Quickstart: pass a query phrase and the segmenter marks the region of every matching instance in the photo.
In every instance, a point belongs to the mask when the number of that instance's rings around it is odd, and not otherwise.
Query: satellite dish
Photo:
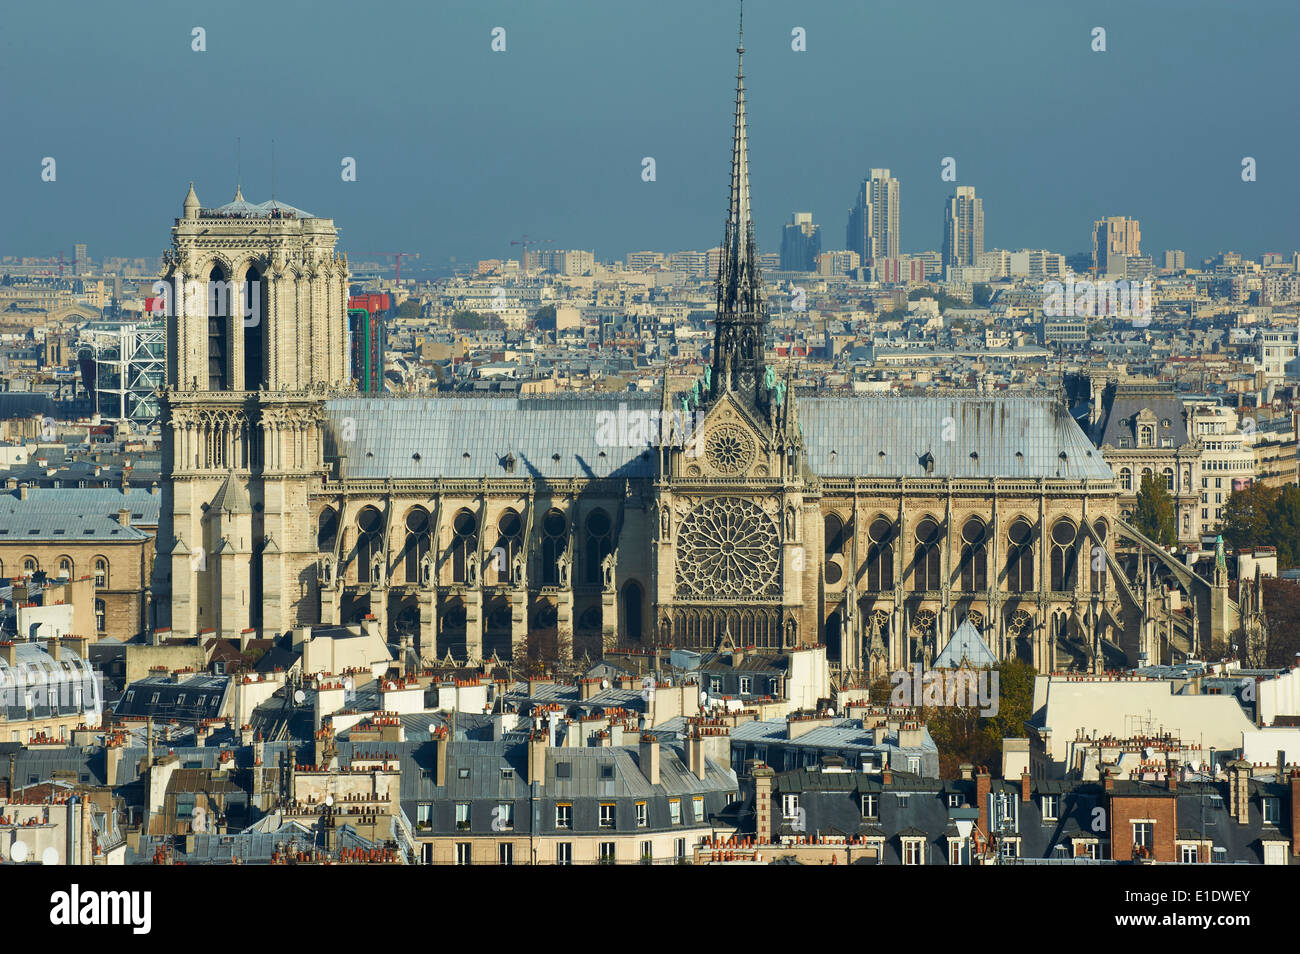
[[[601,682],[601,689],[607,689],[611,686],[608,678],[604,678]]]
[[[325,800],[326,806],[332,806],[334,803],[334,799],[332,794],[327,794]]]
[[[708,692],[704,690],[700,690],[700,703],[702,706],[707,704],[708,698]]]
[[[11,858],[14,862],[21,863],[25,862],[28,856],[28,847],[25,842],[18,840],[12,843],[10,854]]]
[[[352,691],[354,687],[354,680],[349,676],[343,680],[343,688],[347,691]]]
[[[1154,752],[1153,747],[1147,746],[1143,748],[1144,757],[1149,759],[1153,756]]]
[[[300,704],[305,700],[305,692],[300,689],[295,691],[294,695],[294,699],[295,703]]]
[[[46,848],[42,854],[42,865],[50,866],[54,866],[58,865],[58,852],[55,847],[51,846]]]
[[[834,707],[827,707],[826,712],[827,716],[834,717],[835,715],[835,711]]]
[[[1194,772],[1200,772],[1200,764],[1199,760],[1192,760],[1189,764],[1189,768]]]

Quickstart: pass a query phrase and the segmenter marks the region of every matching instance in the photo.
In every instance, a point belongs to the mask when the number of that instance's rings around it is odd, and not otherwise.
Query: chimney
[[[580,695],[580,699],[584,701],[591,698],[600,692],[601,680],[594,678],[584,678],[579,680]]]
[[[19,500],[27,500],[29,487],[25,482],[19,486]]]
[[[118,509],[117,518],[117,522],[123,527],[130,527],[131,513],[129,509]]]
[[[0,643],[0,657],[9,667],[13,667],[15,663],[15,646],[13,641],[4,641]]]
[[[1292,847],[1292,857],[1300,857],[1300,771],[1293,770],[1290,779]]]
[[[54,661],[59,661],[61,653],[61,644],[57,638],[52,638],[47,641],[47,651]]]
[[[1286,754],[1284,750],[1278,750],[1276,754],[1276,760],[1275,781],[1279,786],[1285,784],[1285,774]]]
[[[989,797],[991,785],[990,775],[985,767],[981,766],[979,770],[975,775],[975,800],[978,811],[978,825],[980,830],[986,834],[991,831],[989,820]]]
[[[1179,762],[1176,756],[1171,755],[1167,757],[1166,775],[1167,779],[1167,789],[1171,792],[1175,792],[1177,789]]]
[[[1114,788],[1114,774],[1115,770],[1113,766],[1105,766],[1102,768],[1103,776],[1103,787],[1105,792],[1113,792]]]
[[[1021,801],[1027,803],[1031,801],[1031,778],[1028,771],[1023,771],[1021,775]]]
[[[1249,801],[1250,764],[1239,759],[1230,763],[1228,767],[1230,797],[1229,808],[1230,816],[1240,824],[1247,824],[1249,817],[1248,809]]]
[[[971,780],[973,777],[973,765],[970,763],[961,763],[959,767],[959,772],[961,780]]]
[[[882,784],[887,786],[892,784],[892,768],[886,763],[882,768]]]
[[[528,762],[527,767],[529,784],[544,785],[548,744],[548,734],[544,731],[536,731],[530,734],[528,742]]]
[[[640,738],[639,755],[640,767],[650,784],[655,785],[660,784],[660,743],[656,736],[649,734],[642,734]]]
[[[435,786],[446,786],[447,778],[447,772],[448,750],[451,733],[447,728],[430,730],[436,747],[435,762]]]
[[[771,844],[773,840],[773,818],[772,791],[775,772],[768,766],[760,764],[754,767],[752,774],[755,788],[756,833],[759,844]]]

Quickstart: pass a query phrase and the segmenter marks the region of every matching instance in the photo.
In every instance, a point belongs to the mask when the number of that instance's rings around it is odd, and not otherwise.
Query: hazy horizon
[[[730,154],[737,6],[730,0],[702,4],[668,0],[644,9],[579,0],[562,4],[444,2],[436,7],[404,0],[365,9],[337,2],[260,4],[239,0],[209,10],[147,0],[123,9],[79,2],[12,8],[0,32],[8,141],[0,156],[5,222],[0,254],[46,256],[87,243],[91,257],[159,255],[191,180],[205,207],[229,202],[237,184],[236,138],[243,140],[239,179],[250,202],[271,197],[271,139],[276,140],[276,199],[337,221],[341,248],[360,260],[388,251],[419,252],[421,268],[518,256],[520,234],[613,259],[635,250],[709,249],[722,239]],[[1227,248],[1249,256],[1300,249],[1294,218],[1300,184],[1290,170],[1300,139],[1285,110],[1299,12],[1278,0],[1225,10],[1216,3],[1102,2],[1080,11],[1012,0],[993,10],[957,3],[787,4],[749,0],[745,34],[752,187],[759,249],[777,252],[780,228],[794,211],[812,212],[825,249],[843,248],[846,212],[870,167],[888,167],[902,182],[902,250],[940,249],[942,203],[956,185],[972,185],[984,202],[986,248],[1046,248],[1067,254],[1090,250],[1090,224],[1108,214],[1139,218],[1145,255],[1183,248],[1189,265]],[[1106,53],[1090,50],[1094,26],[1106,28]],[[957,181],[941,181],[940,162],[955,157]],[[1258,181],[1242,182],[1241,161],[1256,159]],[[340,178],[343,157],[356,158],[356,182]],[[45,156],[57,161],[57,181],[40,180]],[[190,49],[195,26],[206,29],[206,53]],[[506,52],[492,52],[492,29],[506,29]],[[806,53],[791,50],[793,28],[806,30]],[[656,159],[656,182],[641,180],[645,156]]]

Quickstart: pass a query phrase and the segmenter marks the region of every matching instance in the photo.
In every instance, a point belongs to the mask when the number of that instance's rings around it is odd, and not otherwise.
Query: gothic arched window
[[[404,544],[404,569],[406,582],[411,583],[418,582],[420,578],[420,565],[422,560],[429,551],[431,545],[429,512],[422,507],[416,507],[407,513],[405,522],[406,530],[406,538]]]
[[[918,524],[915,531],[915,545],[913,565],[913,589],[918,591],[940,590],[940,550],[939,546],[940,532],[938,524],[933,518],[925,517]]]
[[[1051,582],[1051,590],[1061,592],[1073,590],[1077,581],[1077,529],[1073,523],[1067,519],[1062,518],[1053,525],[1051,533],[1052,543],[1050,562]]]
[[[359,532],[356,551],[357,555],[357,578],[359,583],[372,583],[372,561],[374,556],[382,550],[383,517],[373,505],[362,509],[358,515],[357,524]]]
[[[213,391],[227,391],[230,385],[229,370],[229,334],[231,310],[229,280],[219,265],[210,270],[207,288],[208,342],[208,390]]]
[[[1006,565],[1008,591],[1022,593],[1034,590],[1033,535],[1033,529],[1027,520],[1022,518],[1013,522],[1008,531],[1008,549]]]
[[[601,509],[596,509],[589,514],[586,520],[586,533],[584,569],[584,582],[590,585],[599,585],[602,581],[602,561],[612,550],[612,526],[609,516]]]
[[[567,546],[567,520],[563,513],[557,509],[551,509],[545,515],[542,521],[542,584],[552,586],[560,584],[559,561]]]
[[[894,577],[893,526],[889,520],[879,516],[869,527],[869,543],[867,559],[867,589],[871,591],[881,591],[893,589]]]
[[[455,514],[452,523],[453,536],[452,551],[452,574],[454,583],[465,583],[469,581],[469,569],[477,555],[477,543],[478,521],[474,514],[466,509],[462,509]]]
[[[987,588],[987,531],[983,522],[977,517],[971,517],[964,525],[962,531],[961,572],[961,590],[968,592],[977,592]]]

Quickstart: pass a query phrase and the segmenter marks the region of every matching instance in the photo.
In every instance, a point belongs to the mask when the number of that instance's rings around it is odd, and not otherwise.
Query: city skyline
[[[421,252],[423,268],[504,256],[524,232],[615,260],[632,251],[710,248],[718,241],[716,163],[727,147],[716,132],[728,101],[706,92],[724,78],[717,61],[733,6],[677,7],[630,30],[624,16],[581,3],[547,15],[511,4],[484,11],[458,3],[434,13],[398,4],[393,13],[424,25],[369,61],[328,15],[307,21],[278,10],[260,11],[267,35],[282,34],[338,63],[319,98],[291,57],[262,58],[225,26],[252,9],[239,6],[205,25],[205,52],[192,51],[191,31],[205,17],[156,6],[133,22],[130,43],[108,13],[91,8],[66,33],[70,52],[98,81],[92,87],[44,69],[22,38],[56,28],[45,12],[16,10],[5,37],[11,75],[41,75],[27,97],[6,102],[9,121],[30,127],[21,148],[0,156],[10,228],[0,254],[47,255],[83,242],[105,255],[156,255],[151,225],[191,178],[207,204],[225,204],[239,183],[255,201],[271,197],[271,139],[276,141],[277,198],[337,219],[344,249],[354,254],[394,248]],[[842,10],[823,3],[794,11],[751,3],[747,44],[761,94],[754,125],[755,186],[765,197],[755,212],[760,249],[778,250],[780,229],[795,209],[839,233],[855,186],[874,167],[887,167],[907,188],[904,254],[941,248],[943,237],[934,213],[957,186],[971,185],[996,208],[986,248],[1046,248],[1066,254],[1088,251],[1092,222],[1116,214],[1142,220],[1147,250],[1183,249],[1192,263],[1229,248],[1251,257],[1300,245],[1275,210],[1295,205],[1300,187],[1276,172],[1297,147],[1297,132],[1269,120],[1268,98],[1244,93],[1281,87],[1279,31],[1260,30],[1277,4],[1254,5],[1204,39],[1195,24],[1201,5],[1175,23],[1154,6],[1101,8],[1084,15],[1036,9],[1007,31],[971,11],[953,9],[940,27],[918,12]],[[868,39],[886,38],[876,49],[882,72],[901,77],[927,109],[850,105],[823,95]],[[219,69],[225,102],[257,104],[269,85],[288,100],[269,109],[237,110],[218,124],[192,101]],[[956,54],[988,50],[981,83],[952,89]],[[1183,65],[1213,55],[1221,69],[1157,68],[1174,47]],[[993,113],[979,107],[997,88],[1012,107]],[[1094,21],[1107,31],[1107,51],[1092,52]],[[1257,160],[1257,182],[1241,180],[1244,157]],[[55,182],[40,181],[45,156],[58,162]],[[356,181],[342,181],[341,162],[356,159]],[[95,212],[78,235],[68,223],[86,210]],[[1039,63],[1046,79],[1025,85],[1021,77]],[[944,158],[956,159],[955,181],[940,178]],[[496,26],[506,29],[503,53],[491,49]],[[644,158],[655,159],[655,181],[642,181]],[[932,53],[928,69],[915,68],[915,55]],[[806,50],[795,51],[794,29],[803,29]],[[547,104],[546,88],[571,91]],[[1158,145],[1178,138],[1176,156]],[[935,109],[955,119],[935,122]]]

